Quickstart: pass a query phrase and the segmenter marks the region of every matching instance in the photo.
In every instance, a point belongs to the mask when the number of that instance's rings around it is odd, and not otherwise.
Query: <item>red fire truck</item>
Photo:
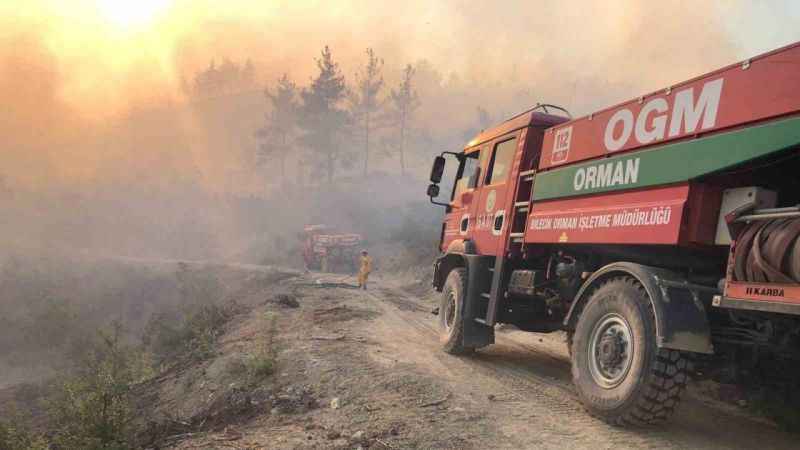
[[[333,233],[329,226],[318,224],[306,226],[301,236],[303,243],[303,255],[305,267],[311,270],[320,270],[324,272],[354,272],[357,266],[358,250],[362,242],[361,235],[353,233]]]
[[[480,133],[459,152],[445,152],[434,161],[428,193],[432,202],[446,208],[433,284],[442,294],[439,312],[443,346],[448,353],[463,354],[494,343],[494,325],[504,322],[532,332],[566,331],[571,354],[573,383],[589,412],[614,424],[648,424],[663,421],[674,411],[696,361],[714,367],[733,367],[740,373],[779,371],[800,359],[800,92],[800,42],[573,120],[545,104]],[[449,158],[455,159],[455,184],[449,201],[438,202],[439,184]]]

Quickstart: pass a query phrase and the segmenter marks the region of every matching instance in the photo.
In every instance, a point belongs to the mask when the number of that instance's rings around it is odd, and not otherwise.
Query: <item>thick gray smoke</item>
[[[0,203],[6,213],[0,225],[0,244],[27,248],[56,247],[108,254],[209,258],[256,254],[251,247],[347,209],[313,193],[348,190],[356,203],[367,189],[377,208],[371,215],[397,221],[396,205],[424,201],[422,181],[432,153],[460,148],[475,132],[539,102],[557,103],[579,114],[656,89],[744,57],[725,22],[730,4],[685,2],[509,2],[479,3],[454,1],[432,3],[419,1],[384,3],[344,1],[322,7],[309,1],[277,4],[177,2],[137,30],[122,32],[96,18],[98,30],[73,26],[63,9],[46,3],[5,11],[0,36],[0,134]],[[354,131],[346,145],[352,153],[337,172],[335,189],[303,172],[304,150],[300,145],[285,149],[289,195],[281,190],[275,161],[257,161],[257,133],[269,108],[262,91],[285,73],[302,89],[316,73],[315,59],[324,45],[330,45],[350,90],[365,59],[364,50],[370,46],[383,61],[384,97],[398,84],[407,63],[415,67],[414,84],[420,103],[411,123],[406,177],[398,177],[399,157],[389,144],[396,130],[377,127],[373,139],[371,176],[395,181],[361,183],[361,136]],[[208,95],[196,91],[196,81],[213,61],[215,70],[251,62],[246,82],[228,85]],[[370,232],[363,219],[342,226]],[[90,8],[74,14],[98,14]],[[303,203],[284,200],[301,196]]]

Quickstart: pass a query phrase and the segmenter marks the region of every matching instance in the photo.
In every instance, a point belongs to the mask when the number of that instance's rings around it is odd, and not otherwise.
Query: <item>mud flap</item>
[[[494,327],[489,326],[479,323],[475,319],[485,319],[488,302],[480,293],[488,292],[491,287],[492,276],[489,269],[494,266],[494,257],[474,255],[463,255],[466,264],[467,274],[467,288],[466,292],[463,318],[464,322],[464,345],[477,348],[495,343]]]
[[[710,334],[710,329],[704,303],[711,304],[702,300],[703,296],[710,298],[719,291],[709,287],[693,285],[683,282],[657,276],[655,282],[661,292],[661,299],[657,304],[661,310],[659,315],[661,328],[658,338],[659,347],[710,354],[714,352]]]

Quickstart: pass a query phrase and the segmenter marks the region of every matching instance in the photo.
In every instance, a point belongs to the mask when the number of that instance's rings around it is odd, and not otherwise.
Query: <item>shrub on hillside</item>
[[[187,264],[182,262],[178,264],[178,270],[176,274],[178,290],[179,290],[183,305],[194,304],[205,304],[219,302],[224,292],[223,285],[217,277],[212,271],[205,269],[196,269],[192,268]]]
[[[236,312],[236,306],[231,304],[225,305],[207,304],[205,305],[191,305],[184,308],[182,312],[172,314],[163,312],[152,315],[145,328],[142,340],[143,344],[154,356],[157,362],[161,363],[176,356],[188,355],[200,359],[210,356],[213,351],[214,344],[223,331],[224,326]]]
[[[251,383],[257,383],[274,373],[276,369],[277,350],[276,345],[275,338],[277,331],[277,315],[270,313],[266,313],[263,318],[266,323],[266,333],[265,340],[259,343],[255,353],[251,354],[246,364],[248,377]]]
[[[0,450],[44,450],[50,448],[45,439],[40,436],[35,435],[19,425],[16,420],[12,422],[4,422],[0,421]]]
[[[148,375],[145,365],[141,364],[142,358],[137,350],[125,345],[122,340],[122,326],[115,322],[109,330],[99,332],[91,347],[86,353],[79,369],[64,381],[49,402],[49,409],[53,430],[53,443],[57,448],[70,449],[127,449],[133,432],[132,427],[133,413],[129,394],[131,386]]]

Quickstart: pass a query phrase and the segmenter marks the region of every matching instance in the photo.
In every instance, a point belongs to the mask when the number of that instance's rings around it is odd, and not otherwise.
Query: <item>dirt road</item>
[[[493,448],[696,448],[796,448],[798,438],[777,430],[765,422],[728,410],[723,405],[709,404],[691,394],[686,397],[672,422],[663,429],[631,430],[614,428],[588,416],[582,409],[570,381],[570,364],[562,335],[542,335],[511,330],[497,331],[497,343],[467,358],[450,356],[439,350],[436,318],[429,313],[431,303],[405,293],[401,287],[384,280],[381,287],[364,295],[376,303],[383,313],[368,325],[368,329],[396,360],[414,364],[421,371],[442,381],[458,400],[471,409],[484,412],[487,420],[497,432],[489,445]]]
[[[685,398],[674,420],[664,428],[631,430],[611,427],[585,414],[571,385],[568,358],[561,336],[532,334],[504,328],[497,331],[497,343],[469,357],[453,357],[439,350],[436,317],[429,313],[437,299],[430,293],[405,286],[400,280],[377,277],[367,292],[347,287],[348,280],[330,275],[294,275],[275,284],[250,291],[243,302],[257,305],[223,337],[217,358],[197,369],[187,370],[166,381],[158,397],[162,409],[171,413],[172,419],[193,424],[192,409],[220,404],[220,398],[237,398],[224,391],[237,383],[222,375],[228,362],[252,350],[264,332],[264,314],[277,316],[278,373],[256,392],[246,393],[254,407],[225,419],[214,415],[217,425],[169,442],[173,448],[250,448],[290,449],[418,448],[422,449],[637,448],[796,448],[797,437],[780,431],[765,420],[746,416],[742,411],[690,395]],[[263,298],[285,292],[298,300],[297,308],[279,307]]]

